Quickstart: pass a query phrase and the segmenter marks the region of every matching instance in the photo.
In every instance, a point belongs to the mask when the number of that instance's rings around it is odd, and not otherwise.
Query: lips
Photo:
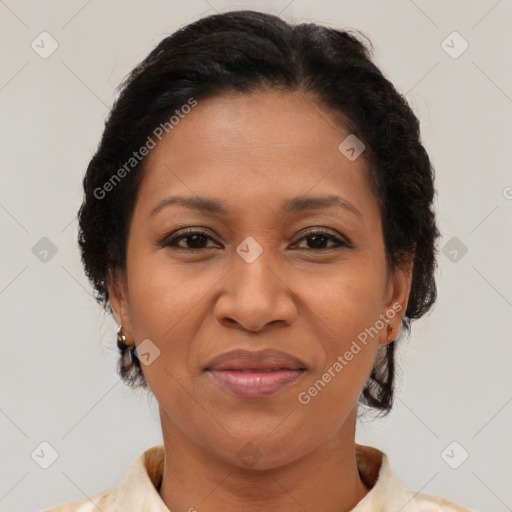
[[[213,359],[208,365],[205,370],[222,389],[237,397],[246,399],[263,398],[278,392],[294,384],[307,370],[306,365],[298,358],[289,354],[273,349],[268,349],[256,352],[237,350],[223,354]]]
[[[214,371],[236,370],[253,371],[303,370],[307,369],[306,365],[298,358],[287,353],[273,349],[267,349],[258,351],[236,350],[222,354],[209,362],[205,370]]]

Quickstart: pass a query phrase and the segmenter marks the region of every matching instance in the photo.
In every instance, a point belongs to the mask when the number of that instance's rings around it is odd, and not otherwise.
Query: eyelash
[[[195,235],[202,235],[210,239],[212,239],[209,233],[191,227],[186,233],[166,238],[157,244],[160,246],[169,248],[173,247],[179,250],[183,250],[188,252],[195,253],[209,249],[208,247],[200,248],[190,248],[178,246],[177,244],[180,240],[184,240]],[[312,248],[305,250],[310,250],[315,252],[319,252],[342,248],[351,248],[351,245],[343,240],[335,236],[330,232],[322,229],[318,229],[313,231],[309,231],[299,239],[296,243],[313,236],[319,235],[323,236],[329,240],[336,243],[336,246],[317,249]]]

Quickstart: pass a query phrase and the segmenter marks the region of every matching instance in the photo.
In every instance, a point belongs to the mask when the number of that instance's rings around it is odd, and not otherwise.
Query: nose
[[[254,332],[259,332],[265,329],[267,325],[274,324],[291,325],[297,317],[297,311],[295,295],[291,288],[292,283],[288,283],[284,274],[275,261],[270,258],[270,250],[264,250],[258,258],[250,263],[237,255],[234,259],[234,266],[222,282],[224,286],[216,302],[214,313],[217,320],[225,326],[237,328]]]

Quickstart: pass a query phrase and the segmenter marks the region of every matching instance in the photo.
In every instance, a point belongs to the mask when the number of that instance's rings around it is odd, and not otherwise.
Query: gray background
[[[115,323],[94,302],[80,264],[76,241],[76,212],[81,202],[83,173],[100,137],[118,82],[167,34],[201,16],[244,7],[275,13],[294,21],[314,21],[336,27],[362,29],[375,45],[375,61],[406,96],[422,121],[423,139],[437,172],[437,214],[443,236],[438,271],[439,298],[432,315],[414,324],[411,338],[401,352],[399,390],[395,409],[387,419],[364,420],[359,427],[357,440],[387,451],[393,468],[405,486],[428,493],[442,495],[479,511],[512,511],[511,472],[512,393],[511,388],[511,210],[512,206],[511,145],[511,1],[321,1],[294,0],[230,3],[219,0],[169,1],[0,1],[1,207],[2,262],[0,272],[0,301],[2,318],[0,412],[0,510],[29,512],[97,493],[119,482],[136,456],[162,440],[155,400],[124,386],[116,375]],[[60,455],[48,469],[42,469],[30,455],[46,440]],[[447,54],[441,43],[456,30],[470,45],[457,59]],[[44,30],[58,42],[58,49],[45,60],[31,48],[32,41],[40,42]],[[58,252],[42,256],[43,236],[51,240]],[[461,40],[447,39],[452,53],[461,51]],[[462,460],[466,450],[470,457],[455,470]]]

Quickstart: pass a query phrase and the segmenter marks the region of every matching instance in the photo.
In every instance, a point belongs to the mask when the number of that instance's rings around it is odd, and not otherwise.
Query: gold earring
[[[127,357],[131,357],[132,362],[137,357],[136,352],[136,347],[135,343],[128,345],[126,342],[126,337],[122,331],[122,325],[120,325],[117,332],[117,345],[120,350],[124,353],[128,349],[129,349]]]
[[[119,344],[126,345],[126,336],[123,334],[122,329],[122,325],[119,325],[119,327],[117,333],[117,343]]]
[[[394,330],[394,326],[390,324],[388,324],[387,329],[387,341],[390,342],[390,335]]]

